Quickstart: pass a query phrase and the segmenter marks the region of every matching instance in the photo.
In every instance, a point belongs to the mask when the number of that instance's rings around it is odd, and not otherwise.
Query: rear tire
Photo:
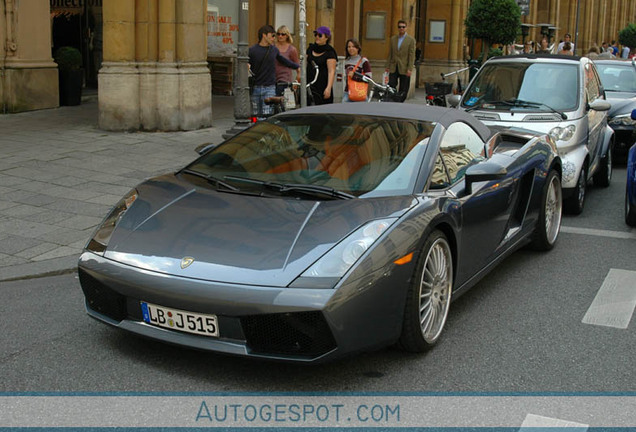
[[[562,194],[560,178],[555,170],[551,170],[548,174],[542,193],[539,214],[532,241],[531,247],[536,250],[547,251],[553,248],[557,240],[560,231],[562,212]]]
[[[587,188],[587,168],[585,164],[581,170],[573,195],[566,201],[566,207],[569,213],[576,215],[581,214],[583,210],[586,196]]]
[[[636,226],[636,209],[635,207],[631,205],[627,188],[626,187],[625,198],[625,222],[630,226]]]
[[[612,156],[612,150],[610,146],[607,151],[606,155],[601,159],[601,165],[598,170],[594,175],[594,184],[603,187],[608,187],[610,186],[613,168],[612,167],[613,163]]]
[[[423,246],[407,296],[404,314],[402,333],[399,340],[401,346],[406,350],[413,352],[423,352],[433,347],[439,339],[445,324],[449,309],[453,283],[453,267],[451,250],[445,235],[440,231],[434,231],[428,238]]]

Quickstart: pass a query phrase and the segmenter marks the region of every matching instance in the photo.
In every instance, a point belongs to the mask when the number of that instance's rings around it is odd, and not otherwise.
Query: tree
[[[630,22],[626,27],[619,31],[619,43],[624,46],[632,48],[636,48],[636,24]]]
[[[470,5],[465,21],[466,31],[466,37],[480,39],[486,42],[489,49],[492,44],[509,44],[514,42],[519,32],[521,25],[521,10],[515,0],[473,0]]]

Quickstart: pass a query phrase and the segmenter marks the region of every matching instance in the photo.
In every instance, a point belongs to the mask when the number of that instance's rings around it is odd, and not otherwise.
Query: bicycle
[[[443,82],[437,82],[431,83],[427,82],[425,83],[426,97],[426,104],[430,106],[439,106],[446,107],[446,95],[450,94],[452,93],[453,83]]]
[[[357,78],[362,80],[370,85],[370,89],[368,93],[366,101],[368,102],[372,102],[377,93],[377,102],[394,102],[401,98],[397,90],[387,84],[383,85],[376,82],[371,78],[356,71],[353,75]]]
[[[285,84],[286,89],[288,88],[292,90],[294,94],[295,104],[291,104],[289,100],[284,96],[275,96],[266,98],[262,101],[267,105],[271,105],[273,109],[271,114],[269,114],[262,118],[252,117],[252,123],[255,123],[260,120],[289,110],[296,109],[300,104],[298,92],[296,91],[302,83],[294,81],[287,83],[278,82],[277,85],[281,85]],[[310,87],[317,81],[319,74],[319,67],[312,61],[312,65],[315,71],[314,79],[306,85],[307,97],[307,104],[310,105],[313,103],[313,95]]]
[[[441,73],[442,82],[432,83],[425,83],[426,93],[427,93],[426,100],[427,105],[447,107],[446,96],[453,93],[453,83],[445,82],[446,78],[457,74],[457,85],[456,89],[459,94],[463,91],[461,82],[460,73],[470,69],[470,66],[465,68],[459,69],[445,74]]]

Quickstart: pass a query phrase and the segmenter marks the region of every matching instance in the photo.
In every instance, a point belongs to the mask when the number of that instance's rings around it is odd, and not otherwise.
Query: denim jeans
[[[274,97],[276,94],[276,85],[270,86],[254,86],[253,92],[251,96],[252,111],[252,115],[261,118],[269,116],[273,114],[273,107],[264,103],[264,99],[270,97]]]

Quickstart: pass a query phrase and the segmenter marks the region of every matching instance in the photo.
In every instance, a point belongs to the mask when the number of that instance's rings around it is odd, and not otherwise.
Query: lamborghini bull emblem
[[[182,269],[184,269],[190,266],[195,260],[194,258],[190,257],[185,257],[183,258],[182,259],[180,265]]]

